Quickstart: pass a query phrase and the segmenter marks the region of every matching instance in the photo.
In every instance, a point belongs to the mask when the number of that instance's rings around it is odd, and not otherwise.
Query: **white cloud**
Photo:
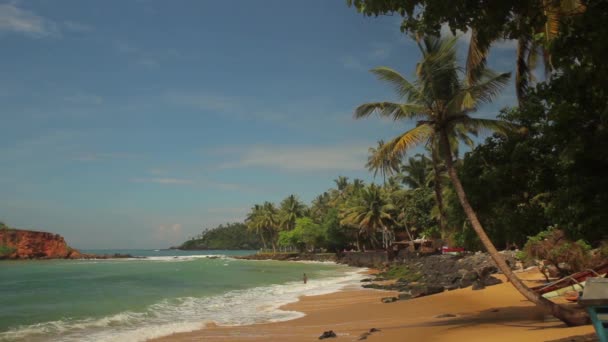
[[[6,4],[0,4],[0,31],[6,31],[24,34],[35,38],[52,37],[58,37],[60,33],[58,25],[54,22],[37,15],[29,11],[19,8],[13,4],[8,3]]]
[[[135,178],[131,180],[132,182],[141,183],[151,183],[160,184],[179,185],[183,185],[192,184],[195,182],[189,179],[173,178],[149,177],[151,178]]]
[[[357,144],[338,146],[261,146],[245,147],[233,150],[234,154],[238,154],[236,161],[224,163],[220,168],[232,168],[261,167],[292,171],[304,171],[349,170],[362,170],[366,162],[368,147],[374,144]]]

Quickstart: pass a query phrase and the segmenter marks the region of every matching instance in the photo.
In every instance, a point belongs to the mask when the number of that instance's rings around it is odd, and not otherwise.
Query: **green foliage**
[[[403,279],[409,282],[415,282],[421,279],[422,275],[420,272],[411,270],[410,268],[404,265],[392,265],[389,269],[383,272],[378,275],[386,279]]]
[[[535,259],[544,260],[556,267],[563,277],[569,272],[576,272],[585,269],[590,266],[591,256],[589,252],[591,251],[591,246],[585,242],[581,240],[574,242],[568,239],[563,231],[553,227],[541,232],[534,236],[530,237],[523,250],[528,259]],[[563,269],[562,264],[568,265],[568,270]]]
[[[0,247],[0,257],[8,256],[9,255],[16,251],[16,249],[17,248],[6,245],[1,244]]]
[[[187,250],[195,249],[240,250],[254,250],[259,249],[262,245],[260,239],[255,233],[250,231],[244,223],[228,223],[214,228],[205,230],[201,235],[200,238],[192,239],[183,243],[179,248]]]
[[[313,250],[323,244],[326,240],[326,233],[321,225],[316,223],[311,218],[305,217],[303,218],[298,218],[295,223],[295,228],[290,231],[283,231],[279,233],[278,243],[282,246],[294,246],[301,251],[307,250]]]

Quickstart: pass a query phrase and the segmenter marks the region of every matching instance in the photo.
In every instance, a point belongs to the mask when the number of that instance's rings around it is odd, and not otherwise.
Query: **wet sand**
[[[327,295],[302,297],[299,302],[286,305],[281,309],[305,312],[306,316],[292,321],[231,327],[219,327],[212,324],[198,331],[177,334],[154,340],[158,342],[179,341],[315,341],[324,331],[333,330],[338,336],[327,341],[356,341],[373,327],[381,330],[367,336],[367,341],[511,341],[519,342],[546,341],[593,333],[592,325],[570,328],[552,317],[545,315],[522,297],[510,284],[504,283],[474,292],[470,287],[421,298],[385,304],[380,302],[381,297],[394,296],[395,292],[351,288]],[[527,279],[537,277],[533,272],[520,275]],[[441,318],[436,317],[445,314],[456,316]]]

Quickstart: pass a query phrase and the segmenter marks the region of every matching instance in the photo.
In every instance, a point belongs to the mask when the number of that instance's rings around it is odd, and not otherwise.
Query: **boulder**
[[[335,332],[332,331],[334,330],[324,331],[323,333],[318,339],[334,338],[336,338],[337,337],[335,333]]]
[[[381,298],[381,302],[384,303],[390,303],[395,302],[399,299],[396,297],[383,297],[385,298]]]
[[[411,293],[407,292],[402,292],[398,294],[398,299],[401,300],[407,300],[412,298],[412,297]]]
[[[485,286],[483,280],[476,280],[472,285],[472,290],[481,290],[485,288]]]
[[[411,294],[412,298],[416,298],[430,295],[443,292],[444,291],[444,287],[442,286],[430,285],[425,285],[417,287],[416,287],[411,290]]]
[[[492,276],[489,276],[483,279],[483,284],[486,286],[491,286],[499,284],[501,284],[503,281],[499,279]]]

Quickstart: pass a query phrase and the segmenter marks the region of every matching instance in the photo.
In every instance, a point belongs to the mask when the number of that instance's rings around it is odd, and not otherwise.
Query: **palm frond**
[[[483,46],[478,38],[479,34],[477,28],[471,28],[471,37],[467,56],[466,67],[466,76],[465,80],[468,85],[475,84],[481,75],[480,76],[480,72],[485,69],[486,65],[486,60],[488,53],[489,46]]]
[[[517,127],[516,125],[500,120],[474,118],[466,117],[468,118],[461,123],[467,129],[474,132],[487,131],[498,133],[502,135],[506,135],[509,133],[516,131]]]
[[[361,105],[355,109],[354,117],[357,119],[370,116],[371,114],[376,113],[382,117],[389,117],[394,120],[407,119],[415,119],[424,115],[425,107],[417,104],[402,104],[390,102],[374,102],[372,103],[368,103]]]
[[[408,150],[429,139],[432,135],[433,129],[430,125],[426,124],[422,124],[408,131],[397,137],[388,143],[393,146],[392,153],[404,153]]]
[[[479,104],[492,102],[492,100],[498,96],[502,90],[508,83],[511,75],[507,73],[496,74],[487,70],[483,72],[482,80],[474,85],[464,89],[464,93],[468,93],[462,98],[461,110],[475,110]]]
[[[379,67],[369,70],[378,77],[378,79],[385,81],[391,84],[399,96],[403,98],[407,98],[411,102],[420,97],[419,91],[415,85],[411,83],[404,77],[398,72],[391,68],[387,67]]]

